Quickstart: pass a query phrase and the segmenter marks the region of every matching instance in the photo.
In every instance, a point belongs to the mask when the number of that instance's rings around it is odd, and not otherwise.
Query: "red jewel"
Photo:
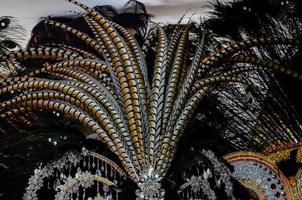
[[[280,197],[280,192],[276,192],[275,195],[276,197]]]
[[[272,183],[274,184],[271,184],[271,187],[273,190],[276,189],[276,184]]]

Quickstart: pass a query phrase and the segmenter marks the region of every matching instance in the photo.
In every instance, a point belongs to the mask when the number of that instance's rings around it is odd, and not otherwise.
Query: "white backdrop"
[[[24,26],[26,30],[27,38],[31,37],[30,36],[30,32],[34,25],[39,21],[41,17],[50,16],[48,15],[55,16],[69,14],[73,11],[78,12],[82,10],[76,6],[64,0],[0,0],[0,16],[6,16],[4,15],[12,16],[16,17],[20,24]],[[195,20],[200,20],[200,17],[205,18],[206,14],[210,7],[210,2],[206,0],[140,0],[145,4],[147,8],[148,13],[154,15],[153,21],[159,21],[169,23],[173,23],[179,20],[182,15],[186,13],[186,19],[191,17]],[[114,6],[118,8],[122,7],[128,0],[82,0],[81,2],[91,6],[109,4]]]

